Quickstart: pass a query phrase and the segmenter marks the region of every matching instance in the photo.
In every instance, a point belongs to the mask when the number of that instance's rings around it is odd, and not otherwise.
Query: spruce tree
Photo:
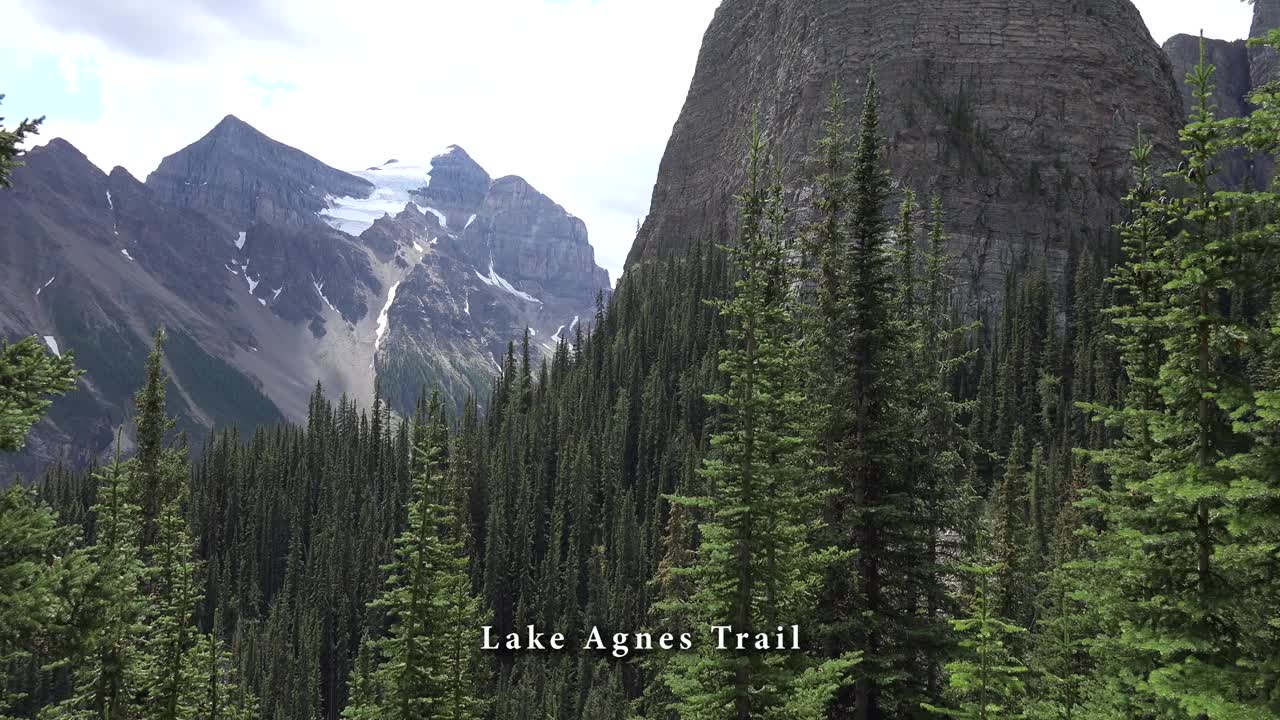
[[[140,511],[133,501],[131,466],[120,460],[118,449],[115,461],[94,474],[98,483],[97,502],[92,509],[95,520],[95,543],[89,551],[97,569],[91,581],[92,592],[87,599],[97,621],[85,643],[85,652],[69,662],[71,693],[65,700],[42,710],[40,718],[78,720],[114,718],[122,720],[139,716],[138,694],[143,665],[142,648],[144,603],[139,591],[145,570],[139,550]]]
[[[80,612],[83,598],[91,592],[91,581],[97,570],[85,549],[79,546],[80,538],[79,527],[59,525],[57,515],[28,488],[16,486],[0,492],[0,590],[0,719],[32,702],[31,689],[12,676],[22,669],[59,664],[74,656],[83,645],[95,619]]]
[[[829,653],[855,647],[866,658],[851,693],[842,693],[840,709],[864,720],[913,704],[909,688],[886,690],[912,677],[909,668],[918,664],[908,644],[915,623],[916,590],[897,597],[891,588],[912,586],[913,564],[927,552],[912,487],[915,480],[903,464],[915,436],[911,415],[897,402],[910,388],[906,370],[907,332],[900,319],[904,300],[897,290],[886,207],[890,192],[875,75],[869,77],[850,164],[844,250],[836,259],[841,265],[841,324],[829,328],[839,349],[829,421],[835,441],[835,484],[829,520],[837,547],[847,554],[857,552],[852,566],[833,573],[826,589],[829,618],[825,624]]]
[[[708,495],[671,497],[672,502],[708,518],[699,524],[701,539],[693,565],[678,571],[689,578],[693,591],[686,602],[672,601],[678,612],[707,624],[731,625],[735,633],[773,632],[777,626],[793,624],[813,614],[812,594],[825,570],[837,556],[834,550],[815,547],[810,542],[819,525],[811,441],[804,436],[802,377],[799,373],[789,297],[793,274],[782,237],[784,219],[778,183],[766,188],[763,141],[757,129],[751,138],[746,188],[740,193],[741,227],[736,244],[727,250],[739,271],[732,298],[716,304],[729,323],[730,346],[720,352],[720,367],[727,379],[726,391],[707,397],[723,409],[724,426],[713,436],[711,452],[700,470]],[[721,718],[820,718],[856,657],[849,655],[823,662],[803,653],[778,654],[729,649],[719,652],[706,644],[695,651],[672,656],[660,676],[675,698],[672,709],[682,717]]]
[[[166,481],[180,483],[178,494],[161,505],[156,524],[157,537],[152,552],[152,560],[144,575],[144,586],[150,590],[144,620],[147,626],[143,649],[146,659],[139,690],[146,698],[142,717],[160,720],[178,720],[193,717],[194,703],[191,693],[197,687],[204,668],[193,664],[192,651],[198,644],[195,616],[201,593],[198,565],[193,556],[194,545],[183,510],[186,495],[185,458],[175,453],[161,460]]]
[[[199,720],[259,720],[260,710],[255,693],[245,685],[237,670],[233,657],[218,637],[218,632],[212,631],[197,639],[190,652],[186,662],[192,669],[192,684],[183,689],[184,711],[192,718]]]
[[[73,355],[69,352],[57,357],[47,351],[34,335],[11,344],[5,339],[0,339],[0,451],[13,452],[23,449],[27,432],[44,414],[51,402],[47,397],[61,395],[73,388],[81,372],[74,368]]]
[[[19,122],[18,126],[10,130],[0,124],[0,188],[12,187],[11,177],[12,170],[24,164],[17,159],[21,154],[21,150],[17,147],[30,135],[37,134],[39,125],[44,121],[42,117],[34,120],[26,119]],[[0,94],[0,103],[5,98],[4,94]],[[4,118],[0,116],[0,123]]]
[[[1035,594],[1033,585],[1034,571],[1030,550],[1033,538],[1031,533],[1027,454],[1024,429],[1019,425],[1015,431],[1002,478],[993,490],[990,506],[992,531],[991,553],[999,569],[995,573],[993,592],[994,611],[1002,617],[1026,623],[1032,615],[1031,601]]]
[[[131,484],[136,496],[136,501],[142,512],[143,526],[140,540],[144,553],[153,543],[157,534],[156,520],[162,506],[175,495],[178,486],[184,479],[176,479],[167,475],[172,469],[167,465],[174,451],[165,447],[166,435],[176,423],[166,415],[166,387],[168,379],[163,367],[164,359],[163,350],[166,339],[165,329],[159,328],[154,335],[153,347],[147,358],[144,385],[135,395],[136,450],[132,470],[136,477]]]
[[[1147,203],[1145,210],[1170,219],[1148,256],[1131,242],[1121,282],[1132,286],[1147,270],[1160,280],[1161,302],[1152,307],[1136,286],[1114,312],[1126,335],[1123,364],[1132,388],[1120,406],[1089,406],[1101,420],[1124,429],[1123,442],[1091,456],[1106,469],[1112,486],[1085,505],[1104,521],[1092,544],[1094,579],[1087,599],[1104,623],[1092,648],[1100,669],[1098,694],[1123,712],[1210,719],[1268,717],[1280,712],[1272,686],[1277,669],[1274,623],[1276,588],[1263,550],[1280,538],[1274,512],[1280,492],[1275,454],[1269,449],[1275,418],[1265,409],[1274,390],[1249,368],[1276,338],[1251,315],[1231,309],[1233,289],[1250,285],[1272,291],[1271,278],[1257,271],[1267,266],[1273,229],[1259,231],[1240,221],[1246,210],[1276,207],[1274,194],[1214,191],[1213,176],[1218,155],[1240,141],[1232,129],[1272,123],[1264,107],[1261,117],[1226,123],[1213,118],[1213,67],[1202,62],[1188,76],[1197,105],[1183,133],[1184,161],[1174,176],[1183,184],[1167,205]],[[1149,378],[1158,360],[1158,384]]]
[[[386,611],[391,626],[385,638],[369,641],[380,657],[376,669],[367,670],[368,662],[356,680],[354,702],[344,711],[344,717],[376,717],[397,720],[426,720],[430,719],[473,720],[483,717],[488,702],[483,694],[488,678],[476,634],[478,627],[488,623],[479,600],[472,594],[457,503],[445,483],[444,445],[438,427],[431,427],[415,452],[421,455],[408,526],[397,541],[395,560],[388,568],[387,587],[372,607]],[[433,394],[427,421],[430,428],[443,414],[440,398]]]
[[[936,706],[926,703],[922,706],[931,713],[967,720],[996,720],[1021,717],[1025,686],[1022,678],[1028,670],[1010,653],[1010,641],[1026,633],[1025,629],[1000,616],[997,607],[999,603],[996,577],[1001,566],[986,559],[986,541],[979,541],[975,551],[975,563],[962,567],[971,589],[965,615],[950,622],[960,636],[960,657],[946,664],[948,679],[947,706]]]

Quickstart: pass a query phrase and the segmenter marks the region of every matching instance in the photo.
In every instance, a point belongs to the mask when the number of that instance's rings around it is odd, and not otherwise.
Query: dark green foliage
[[[810,418],[829,500],[826,512],[830,540],[847,559],[828,573],[820,608],[821,638],[827,653],[834,657],[853,648],[864,653],[856,685],[840,695],[838,712],[868,718],[914,713],[923,697],[939,697],[942,659],[953,641],[944,619],[950,605],[944,585],[974,503],[965,468],[974,452],[959,423],[968,406],[953,395],[953,382],[972,356],[961,344],[974,327],[959,321],[952,308],[953,291],[940,203],[933,204],[927,242],[921,243],[915,195],[907,190],[898,208],[899,224],[891,231],[887,215],[890,197],[875,78],[869,78],[856,138],[843,137],[842,103],[835,98],[820,149],[821,171],[816,203],[817,220],[809,230],[808,255],[814,259],[813,291],[803,295],[806,336],[802,345],[811,397]]]
[[[967,720],[997,720],[1022,717],[1021,706],[1025,687],[1022,678],[1028,670],[1011,655],[1010,642],[1025,633],[1025,629],[1002,618],[996,607],[1000,604],[997,576],[1001,569],[999,563],[961,566],[972,588],[965,615],[950,622],[961,637],[959,657],[945,665],[950,680],[947,692],[948,706],[922,705],[931,713]],[[984,543],[980,542],[975,553],[982,558]]]
[[[165,355],[177,379],[194,404],[212,420],[215,430],[234,425],[244,434],[258,427],[282,422],[284,418],[279,410],[246,376],[223,361],[204,352],[192,339],[182,332],[169,332]]]
[[[135,717],[138,711],[135,693],[142,664],[141,650],[143,603],[139,593],[140,582],[145,571],[138,544],[142,523],[139,508],[133,501],[131,469],[118,458],[95,474],[97,503],[92,507],[96,540],[89,550],[97,569],[91,583],[92,593],[84,599],[90,603],[94,623],[84,639],[83,651],[70,660],[69,692],[65,698],[41,711],[40,718],[78,718]]]
[[[44,117],[33,120],[23,119],[15,128],[7,129],[0,125],[0,188],[11,187],[12,183],[10,177],[13,169],[24,164],[17,159],[21,153],[17,146],[25,140],[27,136],[37,134],[39,125],[44,121]],[[3,101],[4,94],[0,94],[0,101]],[[4,118],[0,116],[0,123]]]
[[[426,412],[417,419],[414,430],[421,430],[421,438],[416,445],[414,487],[407,528],[396,541],[395,561],[385,568],[390,572],[386,588],[371,607],[387,613],[389,625],[386,635],[371,644],[379,662],[372,668],[367,653],[356,677],[356,695],[343,717],[358,718],[477,720],[485,716],[487,672],[477,640],[479,628],[487,622],[479,599],[472,594],[462,534],[456,491],[447,484],[445,454],[447,435],[439,394],[434,395]]]
[[[60,357],[48,352],[34,335],[12,344],[0,338],[0,451],[12,452],[22,449],[28,429],[41,418],[51,402],[47,397],[64,394],[72,388],[81,372],[74,369],[73,357],[69,354]]]
[[[1126,294],[1114,310],[1130,390],[1119,403],[1086,405],[1100,420],[1123,431],[1121,443],[1091,456],[1106,471],[1111,485],[1094,493],[1083,506],[1103,521],[1092,539],[1088,604],[1102,620],[1091,648],[1103,679],[1103,702],[1123,712],[1153,712],[1163,717],[1264,718],[1280,713],[1274,682],[1279,673],[1274,549],[1280,541],[1280,468],[1275,451],[1274,379],[1264,369],[1278,342],[1269,313],[1250,312],[1238,288],[1273,295],[1276,226],[1245,221],[1264,209],[1273,214],[1277,199],[1272,193],[1213,191],[1211,185],[1217,155],[1240,144],[1238,132],[1274,123],[1274,109],[1263,108],[1249,118],[1228,122],[1215,120],[1211,104],[1213,68],[1202,63],[1189,76],[1198,105],[1182,135],[1184,162],[1173,176],[1181,183],[1165,202],[1156,201],[1142,172],[1146,149],[1140,145],[1136,219],[1125,229],[1129,257],[1115,277]]]
[[[695,626],[728,625],[737,633],[770,633],[783,625],[804,624],[814,616],[814,590],[838,556],[834,548],[813,547],[811,540],[820,531],[818,511],[823,492],[815,477],[812,438],[805,437],[803,381],[790,297],[793,280],[784,242],[780,184],[764,187],[765,161],[759,133],[752,135],[747,186],[739,197],[742,221],[739,239],[728,251],[738,276],[731,298],[715,304],[728,323],[727,347],[719,352],[728,387],[707,400],[723,408],[722,427],[711,438],[712,449],[699,472],[706,495],[671,497],[676,506],[707,518],[697,526],[701,539],[694,562],[670,571],[689,580],[690,593],[666,603],[672,612]],[[835,690],[845,683],[846,670],[858,660],[855,652],[823,663],[802,654],[726,651],[705,645],[700,652],[673,655],[659,677],[674,697],[670,707],[681,717],[720,718],[821,718]]]
[[[77,547],[77,528],[59,525],[55,513],[26,488],[14,487],[0,493],[0,718],[29,705],[30,695],[21,680],[37,671],[43,665],[60,661],[73,654],[82,640],[81,634],[87,620],[76,607],[76,600],[84,595],[96,569],[85,550]]]

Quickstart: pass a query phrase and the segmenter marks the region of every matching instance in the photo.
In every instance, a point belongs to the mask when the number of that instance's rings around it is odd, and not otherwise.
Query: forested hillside
[[[1214,119],[1212,67],[1201,64],[1188,77],[1198,102],[1181,136],[1182,164],[1162,169],[1139,129],[1124,219],[1107,245],[1073,247],[1066,282],[1037,260],[1014,268],[995,316],[970,318],[948,239],[947,198],[919,196],[890,173],[874,75],[856,99],[833,90],[807,208],[787,207],[773,138],[751,132],[732,244],[689,237],[686,251],[632,265],[613,296],[540,363],[527,335],[509,347],[500,379],[458,417],[427,387],[412,417],[397,417],[379,396],[368,409],[315,387],[306,424],[217,433],[193,456],[166,416],[163,330],[138,380],[135,455],[85,473],[55,470],[38,486],[0,494],[0,717],[126,719],[726,718],[1135,718],[1232,720],[1280,719],[1280,196],[1268,191],[1215,189],[1217,160],[1234,152],[1280,153],[1280,86],[1262,86],[1247,118]],[[15,449],[49,393],[70,389],[71,362],[46,355],[34,339],[0,349],[2,399],[0,444]],[[716,650],[711,625],[756,634],[798,624],[803,650]],[[482,651],[484,625],[501,637],[529,626],[568,637],[563,652]],[[635,634],[692,633],[692,647],[665,650]],[[593,626],[606,633],[603,648],[583,650]]]

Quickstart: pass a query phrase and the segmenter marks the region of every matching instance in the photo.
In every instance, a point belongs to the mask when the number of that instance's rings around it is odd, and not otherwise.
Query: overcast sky
[[[105,170],[121,164],[141,180],[166,156],[200,137],[226,114],[234,114],[271,136],[343,169],[359,169],[391,159],[428,158],[450,144],[460,144],[494,176],[517,173],[586,222],[600,262],[616,280],[634,235],[635,223],[646,214],[659,160],[686,93],[702,35],[720,0],[359,0],[0,0],[0,91],[7,94],[0,114],[10,119],[47,114],[39,142],[64,136]],[[1251,9],[1239,0],[1136,0],[1157,43],[1178,32],[1205,32],[1208,37],[1235,38],[1247,36]]]

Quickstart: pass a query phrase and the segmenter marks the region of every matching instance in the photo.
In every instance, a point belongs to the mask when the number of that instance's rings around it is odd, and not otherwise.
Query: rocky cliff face
[[[297,228],[305,226],[323,206],[326,195],[368,195],[373,186],[367,181],[329,167],[300,151],[272,140],[236,117],[229,115],[200,140],[163,160],[157,170],[148,176],[147,184],[166,202],[177,206],[208,210],[226,217],[240,226],[261,222]]]
[[[849,99],[850,122],[856,120],[867,71],[874,67],[880,84],[893,175],[921,193],[939,193],[948,213],[964,275],[978,302],[993,303],[1007,268],[1044,257],[1053,272],[1063,272],[1073,249],[1107,243],[1129,175],[1128,153],[1139,124],[1156,140],[1168,160],[1182,110],[1169,65],[1129,0],[920,0],[913,2],[866,0],[724,0],[705,36],[690,91],[661,163],[650,210],[628,260],[630,265],[682,247],[696,239],[724,240],[733,224],[733,194],[741,183],[747,127],[757,111],[770,149],[784,164],[784,175],[792,187],[805,188],[832,84],[838,82]]]
[[[481,167],[461,148],[455,145],[450,147],[442,154],[432,160],[429,185],[420,188],[419,196],[424,204],[436,208],[445,214],[446,221],[455,228],[462,228],[468,223],[471,215],[482,205],[490,187],[491,179],[488,173]]]
[[[1280,56],[1274,48],[1254,48],[1250,51],[1250,73],[1253,84],[1257,86],[1280,79]],[[1250,33],[1251,37],[1261,37],[1266,35],[1272,30],[1280,27],[1280,0],[1254,0],[1254,15]]]
[[[523,281],[531,292],[546,301],[557,300],[578,303],[594,297],[597,291],[609,288],[608,273],[594,264],[594,252],[589,242],[585,223],[533,188],[523,178],[508,176],[494,181],[477,212],[474,233],[491,252],[497,271]],[[473,261],[484,260],[473,252]]]
[[[1251,78],[1250,61],[1250,51],[1245,40],[1230,41],[1211,39],[1204,39],[1205,61],[1216,66],[1214,103],[1222,116],[1239,117],[1247,113],[1247,96],[1254,85]],[[1201,40],[1198,36],[1180,34],[1172,37],[1164,44],[1163,49],[1170,59],[1174,76],[1180,90],[1185,110],[1189,114],[1195,102],[1192,88],[1185,81],[1187,75],[1200,61]]]
[[[87,371],[79,391],[55,402],[48,419],[34,431],[25,455],[0,458],[0,479],[16,469],[29,473],[57,460],[81,462],[102,454],[129,413],[153,330],[163,324],[170,332],[171,408],[194,438],[205,437],[209,428],[235,424],[247,429],[285,417],[301,419],[315,383],[369,404],[376,382],[397,411],[410,412],[421,388],[439,386],[457,406],[470,394],[484,401],[510,342],[519,342],[527,326],[534,356],[550,355],[581,319],[591,316],[597,293],[609,291],[608,273],[596,266],[584,223],[516,176],[494,180],[456,145],[425,163],[391,160],[354,174],[335,170],[229,116],[201,140],[167,158],[144,185],[119,167],[107,176],[62,139],[31,150],[14,176],[15,189],[0,193],[0,337],[43,336],[51,349],[76,352],[76,363]]]
[[[1251,74],[1250,51],[1245,40],[1232,41],[1204,39],[1205,60],[1216,67],[1213,101],[1218,117],[1240,117],[1248,113],[1248,96],[1254,87]],[[1181,89],[1184,115],[1189,116],[1193,112],[1196,101],[1191,86],[1185,82],[1187,75],[1200,61],[1201,37],[1179,34],[1167,40],[1163,47],[1171,62],[1174,76]],[[1242,187],[1248,184],[1264,188],[1272,172],[1272,164],[1266,158],[1255,158],[1238,149],[1223,159],[1217,179],[1226,187]]]
[[[139,383],[151,332],[160,325],[170,328],[171,409],[181,418],[180,427],[199,439],[213,426],[239,425],[245,428],[282,419],[281,411],[262,393],[259,382],[227,363],[238,345],[248,346],[254,340],[236,320],[243,301],[233,285],[208,268],[234,249],[233,233],[218,221],[196,211],[164,204],[152,191],[119,167],[105,175],[69,143],[58,139],[27,153],[25,166],[14,173],[15,188],[0,193],[0,334],[9,339],[35,334],[55,353],[74,351],[77,366],[86,371],[75,392],[55,401],[47,418],[31,434],[24,454],[0,458],[0,482],[7,481],[8,471],[33,472],[54,462],[84,463],[111,446],[115,430],[131,416],[132,395]]]
[[[1266,83],[1280,78],[1280,65],[1273,50],[1261,48],[1249,48],[1245,40],[1230,41],[1205,38],[1204,43],[1204,60],[1216,67],[1213,102],[1218,117],[1242,117],[1250,111],[1249,95]],[[1218,178],[1225,187],[1267,187],[1274,173],[1274,163],[1270,158],[1253,156],[1241,151],[1236,151],[1223,159]],[[1174,76],[1181,88],[1184,111],[1187,116],[1193,112],[1196,101],[1191,87],[1184,82],[1187,75],[1200,61],[1201,37],[1180,33],[1166,41],[1163,47],[1171,62]],[[1265,36],[1272,28],[1280,27],[1280,0],[1256,0],[1250,36]]]
[[[482,397],[511,340],[520,338],[527,326],[533,355],[550,355],[571,327],[592,313],[596,295],[610,291],[608,273],[596,265],[584,223],[519,177],[509,176],[493,180],[461,147],[452,146],[425,163],[398,159],[356,173],[376,186],[368,197],[333,197],[322,215],[330,225],[356,237],[383,263],[386,287],[374,332],[373,364],[385,395],[399,408],[409,409],[423,383],[440,382],[453,389],[455,401],[470,392]]]

